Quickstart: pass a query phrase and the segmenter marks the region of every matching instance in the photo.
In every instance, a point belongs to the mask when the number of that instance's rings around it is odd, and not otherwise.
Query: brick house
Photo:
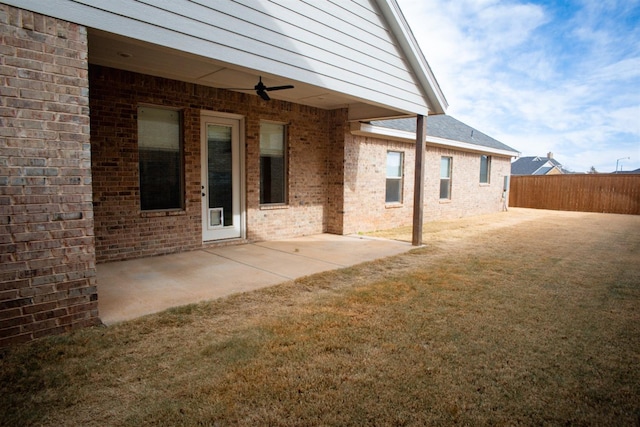
[[[505,178],[509,176],[511,159],[520,154],[514,149],[448,115],[429,116],[426,136],[424,194],[423,212],[425,220],[449,219],[502,211],[506,207]],[[359,153],[347,168],[358,176],[353,191],[345,190],[351,209],[344,212],[345,232],[352,233],[412,225],[413,183],[410,178],[414,176],[416,120],[412,119],[393,119],[353,123],[350,130],[356,142],[350,147]],[[403,163],[402,177],[410,177],[403,180],[402,187],[397,199],[381,203],[387,196],[385,187],[380,184],[386,180],[384,166],[387,159],[395,154]],[[366,216],[361,211],[360,206],[366,206]]]
[[[564,166],[554,158],[553,153],[549,152],[546,157],[534,156],[521,157],[514,161],[511,166],[511,175],[515,176],[524,175],[555,175],[572,173],[562,167]]]
[[[496,210],[512,153],[443,138],[425,142],[424,131],[428,115],[443,114],[448,104],[394,0],[365,0],[344,5],[278,1],[204,2],[157,3],[149,1],[96,2],[75,0],[0,1],[0,80],[0,261],[0,346],[100,323],[97,302],[96,263],[181,252],[202,247],[320,233],[346,234],[413,223],[415,236],[421,235],[422,219],[467,215]],[[390,133],[370,125],[374,120],[413,116],[414,132]],[[446,157],[448,178],[439,174]],[[459,185],[469,179],[469,189]]]

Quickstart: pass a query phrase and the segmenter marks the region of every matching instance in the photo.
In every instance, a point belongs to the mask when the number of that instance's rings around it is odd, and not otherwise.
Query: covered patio
[[[386,148],[368,158],[360,157],[362,140],[350,133],[354,123],[390,118],[416,117],[416,148],[406,145],[415,164],[413,186],[409,175],[398,184],[404,191],[404,205],[413,211],[414,245],[420,244],[422,222],[426,115],[444,114],[448,104],[395,0],[380,0],[319,6],[311,2],[263,1],[161,3],[129,0],[113,2],[7,0],[0,4],[7,82],[6,138],[12,142],[4,149],[5,227],[0,234],[6,247],[2,266],[3,300],[1,308],[0,347],[105,322],[112,323],[170,307],[272,284],[319,271],[348,265],[354,249],[326,249],[330,259],[305,254],[304,246],[288,250],[261,245],[211,249],[211,245],[262,241],[328,233],[347,235],[361,230],[350,226],[367,218],[369,207],[353,201],[359,175],[353,166],[365,162],[382,171],[386,162]],[[378,196],[371,201],[386,210],[386,176],[371,182]],[[284,255],[283,270],[275,268],[268,249]],[[240,255],[249,250],[258,251],[250,263]]]
[[[100,288],[99,312],[102,322],[109,325],[160,311],[172,307],[214,299],[271,286],[301,277],[325,271],[342,268],[402,253],[414,248],[410,243],[362,236],[343,236],[328,234],[319,234],[283,240],[267,241],[249,244],[216,247],[162,256],[99,264],[97,268],[97,278]]]

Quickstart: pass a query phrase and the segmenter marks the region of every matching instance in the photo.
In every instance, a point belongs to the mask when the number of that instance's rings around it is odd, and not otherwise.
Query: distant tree
[[[591,167],[588,173],[591,174],[597,174],[598,172],[594,166],[591,166]]]

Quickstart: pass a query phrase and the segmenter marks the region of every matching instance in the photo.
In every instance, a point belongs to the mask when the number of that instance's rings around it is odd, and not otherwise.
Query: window
[[[440,180],[440,199],[451,199],[451,177],[452,157],[441,157]]]
[[[286,193],[286,172],[287,168],[286,159],[286,126],[281,124],[269,123],[261,123],[260,132],[260,204],[284,204],[287,202]]]
[[[386,170],[386,188],[385,203],[402,203],[403,172],[403,152],[388,151],[387,153]]]
[[[181,133],[181,115],[179,111],[148,107],[138,107],[138,137],[140,196],[141,210],[156,210],[179,209],[183,207],[183,171]]]
[[[480,159],[480,183],[488,184],[490,181],[490,172],[491,158],[490,156],[482,155]]]

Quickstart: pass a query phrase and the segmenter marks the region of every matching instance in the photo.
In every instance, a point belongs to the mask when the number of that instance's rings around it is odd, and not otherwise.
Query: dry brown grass
[[[204,304],[187,306],[112,327],[88,329],[72,335],[55,337],[5,351],[0,360],[0,423],[7,425],[402,425],[638,425],[640,421],[640,217],[516,209],[504,214],[428,224],[424,234],[427,246],[399,256],[346,269],[315,275],[279,286]],[[402,238],[402,229],[384,235]]]

